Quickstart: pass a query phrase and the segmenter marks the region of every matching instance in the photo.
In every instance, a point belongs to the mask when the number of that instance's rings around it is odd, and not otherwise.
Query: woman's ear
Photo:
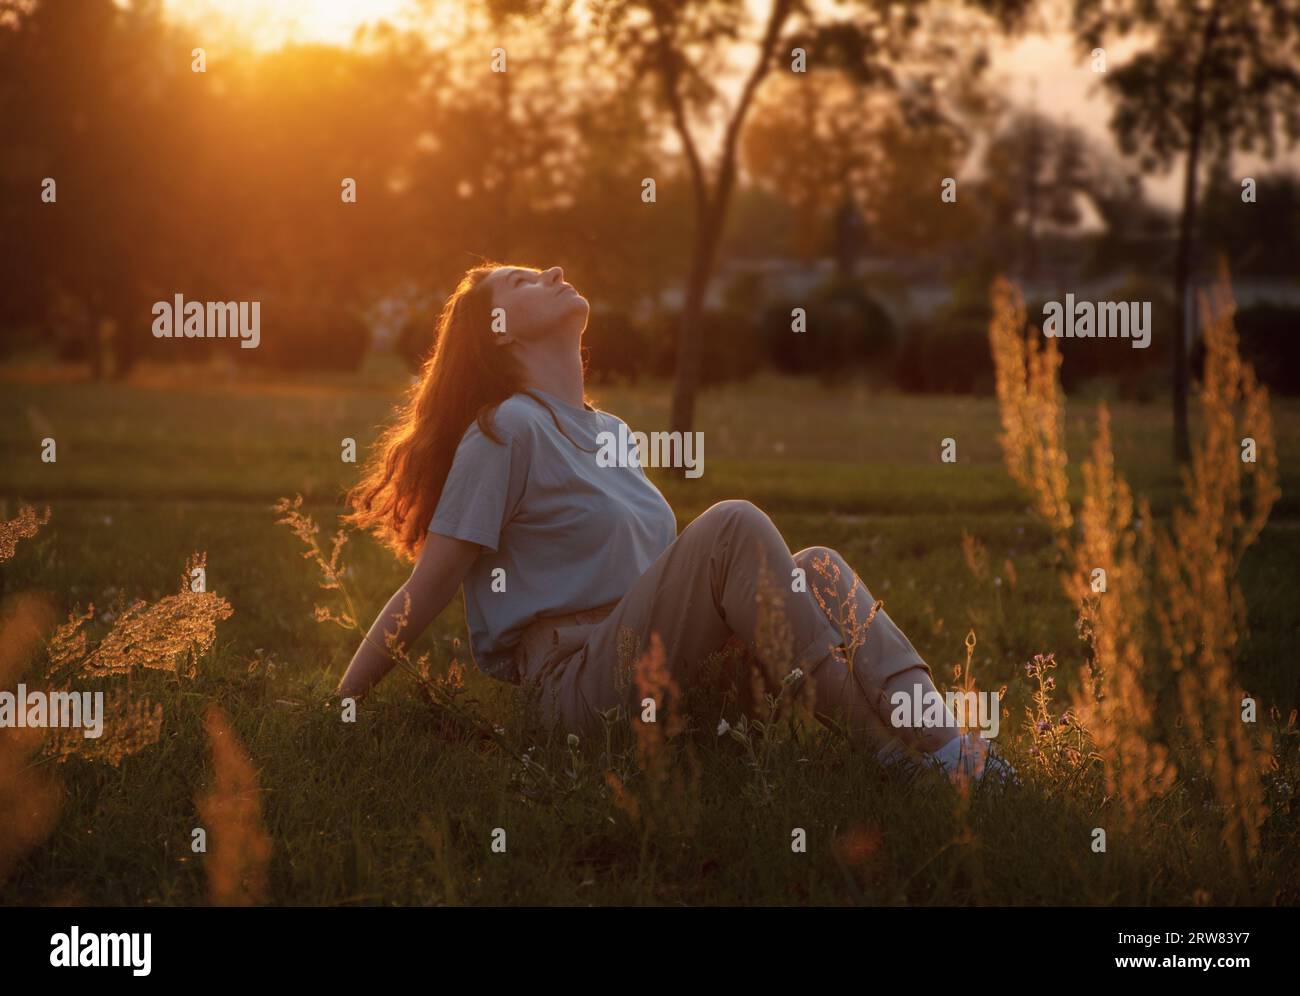
[[[490,331],[497,346],[507,345],[514,342],[513,338],[508,331],[505,309],[498,307],[492,309]]]

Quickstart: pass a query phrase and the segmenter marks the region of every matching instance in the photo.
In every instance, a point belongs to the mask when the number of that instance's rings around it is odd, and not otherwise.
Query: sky
[[[257,48],[273,49],[288,41],[313,41],[347,45],[358,25],[381,20],[399,21],[403,11],[410,7],[409,0],[164,0],[163,6],[169,15],[199,24],[212,24],[231,30]]]

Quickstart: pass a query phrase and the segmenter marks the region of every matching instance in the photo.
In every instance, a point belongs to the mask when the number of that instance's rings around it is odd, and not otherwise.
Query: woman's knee
[[[838,552],[832,548],[819,545],[815,545],[800,550],[793,554],[794,560],[801,566],[805,566],[815,559],[823,560],[829,557],[836,560],[842,560]]]
[[[850,583],[856,574],[842,555],[836,549],[819,545],[805,548],[793,554],[795,565],[804,571],[809,582],[823,589],[833,585],[838,588],[841,582]]]
[[[692,525],[698,524],[700,532],[717,533],[728,530],[735,530],[743,533],[768,532],[777,532],[776,527],[768,515],[752,502],[742,499],[728,499],[717,502],[700,514]]]

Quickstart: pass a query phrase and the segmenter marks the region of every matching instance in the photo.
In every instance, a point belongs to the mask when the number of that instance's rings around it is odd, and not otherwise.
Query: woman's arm
[[[404,652],[441,612],[455,595],[470,567],[481,551],[478,544],[430,532],[410,577],[394,594],[376,619],[355,654],[336,691],[337,696],[359,698],[365,694],[397,664],[387,652],[389,634],[397,632],[397,643]],[[406,610],[406,600],[409,595],[410,611],[404,627],[399,628],[399,618]]]

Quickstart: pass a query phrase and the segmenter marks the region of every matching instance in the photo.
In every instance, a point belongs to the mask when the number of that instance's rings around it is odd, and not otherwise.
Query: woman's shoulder
[[[523,393],[517,393],[498,404],[492,415],[494,424],[509,433],[516,435],[526,432],[549,416],[544,406],[530,395]]]
[[[499,404],[496,410],[498,423],[510,431],[522,431],[538,425],[554,427],[556,415],[563,415],[564,411],[557,411],[548,405],[546,401],[525,392],[518,392]],[[586,424],[607,427],[615,427],[622,421],[611,413],[600,409],[591,409],[586,413],[591,422]]]
[[[550,417],[545,407],[526,393],[517,393],[497,404],[484,418],[497,437],[527,441],[533,434],[534,427],[541,425]],[[479,424],[479,418],[475,418],[466,430],[466,434],[485,434]]]

